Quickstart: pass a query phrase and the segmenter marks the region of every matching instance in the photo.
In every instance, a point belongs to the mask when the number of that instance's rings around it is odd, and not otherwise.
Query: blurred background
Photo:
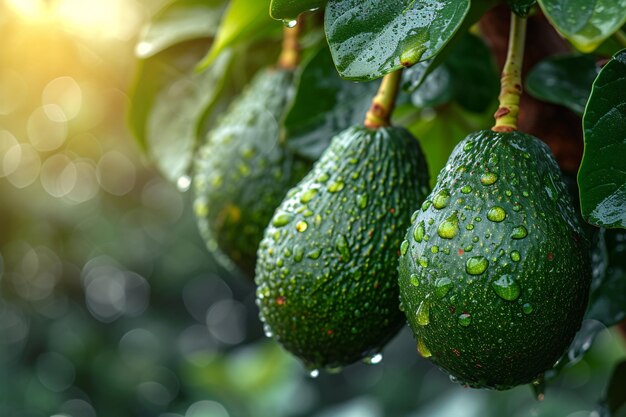
[[[446,375],[419,358],[411,335],[406,329],[385,349],[383,362],[375,365],[355,364],[337,375],[323,374],[312,380],[298,362],[264,336],[257,314],[252,283],[220,267],[204,247],[196,228],[187,181],[178,181],[178,188],[164,179],[143,159],[126,126],[129,91],[137,62],[133,51],[143,26],[167,1],[139,0],[0,0],[0,417],[62,416],[73,417],[117,416],[178,417],[260,417],[305,416],[326,417],[591,416],[602,399],[614,365],[626,358],[625,340],[618,332],[604,329],[585,358],[576,358],[547,389],[544,401],[537,401],[528,386],[501,393],[466,389],[450,382]]]

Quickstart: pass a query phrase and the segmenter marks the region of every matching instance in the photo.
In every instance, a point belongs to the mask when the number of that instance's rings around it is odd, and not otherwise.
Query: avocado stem
[[[372,129],[376,129],[391,125],[391,116],[395,105],[399,90],[402,74],[402,68],[386,75],[382,81],[377,94],[373,100],[370,108],[366,115],[364,123],[365,127]]]
[[[297,68],[300,62],[301,54],[301,49],[299,41],[301,33],[301,27],[302,25],[301,18],[298,18],[295,26],[291,27],[285,27],[283,31],[283,39],[281,53],[278,62],[278,67],[287,70],[293,70]]]
[[[527,20],[511,12],[511,20],[510,33],[507,56],[501,78],[501,88],[499,98],[499,107],[494,115],[496,122],[492,130],[498,132],[509,132],[516,131],[519,114],[521,97],[523,92],[522,81],[522,70],[526,37]]]
[[[626,48],[626,34],[623,30],[619,29],[621,30],[616,31],[613,36],[614,38],[621,46]]]

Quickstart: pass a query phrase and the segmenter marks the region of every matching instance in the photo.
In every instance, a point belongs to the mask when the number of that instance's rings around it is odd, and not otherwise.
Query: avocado
[[[413,210],[418,207],[428,193],[429,180],[425,161],[417,140],[406,129],[389,127],[372,130],[359,126],[349,128],[336,136],[313,169],[287,196],[274,215],[259,247],[256,273],[257,297],[261,318],[266,324],[266,328],[284,348],[298,356],[309,369],[337,368],[378,353],[386,342],[394,336],[404,323],[404,317],[399,310],[398,293],[397,256]]]
[[[435,187],[420,209],[414,213],[412,224],[408,231],[399,262],[401,307],[417,340],[418,351],[463,384],[475,388],[507,389],[517,385],[537,381],[547,369],[552,367],[569,345],[580,326],[587,303],[591,277],[590,244],[579,222],[558,165],[548,147],[536,137],[517,132],[500,133],[489,131],[479,131],[468,136],[454,150],[446,166],[440,173]]]
[[[256,260],[256,251],[265,229],[275,209],[280,203],[289,189],[307,173],[312,164],[294,155],[280,140],[280,122],[290,98],[293,82],[293,71],[278,69],[267,69],[258,74],[213,130],[209,132],[196,160],[194,181],[195,195],[194,209],[200,231],[210,250],[227,255],[243,272],[252,277]]]

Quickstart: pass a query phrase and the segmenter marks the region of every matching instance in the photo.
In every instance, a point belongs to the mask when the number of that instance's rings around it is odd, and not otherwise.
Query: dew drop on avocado
[[[467,142],[464,147],[463,150],[465,151],[469,151],[474,148],[474,143],[472,142]]]
[[[335,181],[337,182],[332,182],[327,188],[330,193],[336,193],[341,191],[345,187],[345,183],[342,181]]]
[[[425,300],[420,303],[416,313],[417,323],[422,326],[427,326],[430,322],[430,302],[427,300]]]
[[[462,313],[464,314],[459,315],[458,319],[458,323],[462,326],[464,327],[468,327],[471,323],[471,315],[467,313]]]
[[[271,224],[275,227],[282,227],[288,224],[292,221],[294,217],[292,213],[282,212],[277,214],[274,218]]]
[[[529,303],[525,303],[522,307],[524,313],[527,314],[531,314],[534,310],[533,306]]]
[[[489,265],[489,261],[483,256],[474,256],[476,257],[469,258],[466,263],[466,272],[471,275],[479,275],[485,272]]]
[[[441,238],[448,239],[453,239],[458,233],[459,229],[458,224],[459,222],[457,212],[455,212],[438,226],[438,234]]]
[[[419,279],[417,274],[411,274],[410,278],[410,282],[414,287],[418,287],[420,284]]]
[[[420,355],[424,358],[428,358],[432,356],[432,354],[425,344],[423,340],[424,339],[419,338],[417,344],[417,349]]]
[[[366,194],[362,194],[357,197],[357,204],[359,208],[364,209],[367,207],[368,203],[368,198]]]
[[[431,247],[431,253],[435,254],[439,252],[439,247],[435,245]]]
[[[400,251],[401,253],[401,255],[405,255],[407,253],[409,245],[409,242],[406,240],[404,240],[401,245]]]
[[[315,260],[319,258],[321,254],[321,250],[317,249],[316,249],[307,254],[307,257],[313,260]]]
[[[317,189],[311,188],[302,194],[300,201],[303,205],[309,202],[314,198],[318,191]]]
[[[448,278],[443,277],[445,278],[439,278],[435,283],[435,292],[436,296],[440,299],[445,297],[450,291],[452,289],[453,285],[452,281]]]
[[[305,221],[301,221],[296,224],[296,230],[301,233],[307,230],[308,228],[308,223]]]
[[[506,212],[502,207],[496,206],[491,208],[488,212],[487,217],[490,221],[495,222],[503,222],[506,217]]]
[[[415,240],[420,244],[423,240],[425,232],[425,225],[423,221],[422,221],[414,228],[414,232],[413,236]]]
[[[304,250],[300,245],[296,245],[294,248],[294,260],[297,262],[301,262],[303,258],[304,254]]]
[[[468,194],[472,192],[472,187],[469,185],[464,185],[466,186],[462,187],[461,192],[464,194]]]
[[[447,190],[443,189],[438,194],[434,196],[432,203],[434,208],[439,210],[444,208],[448,205],[450,198],[450,194]]]
[[[528,233],[527,229],[522,225],[521,225],[514,228],[511,234],[511,238],[516,239],[523,239],[527,237]]]
[[[521,292],[521,288],[517,281],[510,275],[505,274],[496,280],[492,282],[492,288],[497,295],[501,298],[508,301],[514,301],[519,297]]]
[[[486,173],[482,175],[480,180],[482,185],[488,186],[492,185],[496,183],[498,179],[498,175],[494,173],[490,172]]]
[[[346,261],[350,260],[351,254],[350,256],[350,251],[347,240],[345,236],[340,234],[337,238],[335,242],[335,247],[342,257],[344,261]]]
[[[521,256],[519,252],[519,251],[515,251],[517,250],[511,252],[510,257],[513,262],[518,262],[521,260]]]

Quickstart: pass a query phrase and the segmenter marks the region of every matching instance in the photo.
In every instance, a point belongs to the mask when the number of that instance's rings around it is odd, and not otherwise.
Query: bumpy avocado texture
[[[535,381],[559,359],[579,329],[587,303],[591,276],[589,243],[580,225],[560,171],[549,148],[537,138],[517,132],[507,133],[480,131],[469,136],[456,147],[431,194],[414,216],[402,248],[399,266],[401,306],[416,337],[418,350],[461,383],[472,387],[503,389]]]
[[[301,179],[310,168],[310,163],[301,159],[285,148],[280,139],[280,122],[291,95],[293,71],[269,69],[259,73],[216,126],[207,136],[205,143],[199,150],[195,166],[195,200],[194,207],[200,231],[210,250],[225,255],[251,277],[253,276],[257,249],[265,228],[275,209],[280,203],[289,189]]]
[[[395,335],[405,320],[399,309],[397,258],[411,214],[428,193],[428,175],[425,161],[417,141],[406,130],[399,128],[385,128],[370,130],[363,127],[352,127],[335,137],[312,171],[291,191],[275,213],[259,247],[256,279],[258,306],[267,330],[288,350],[300,358],[309,369],[336,368],[379,353],[386,342]]]

